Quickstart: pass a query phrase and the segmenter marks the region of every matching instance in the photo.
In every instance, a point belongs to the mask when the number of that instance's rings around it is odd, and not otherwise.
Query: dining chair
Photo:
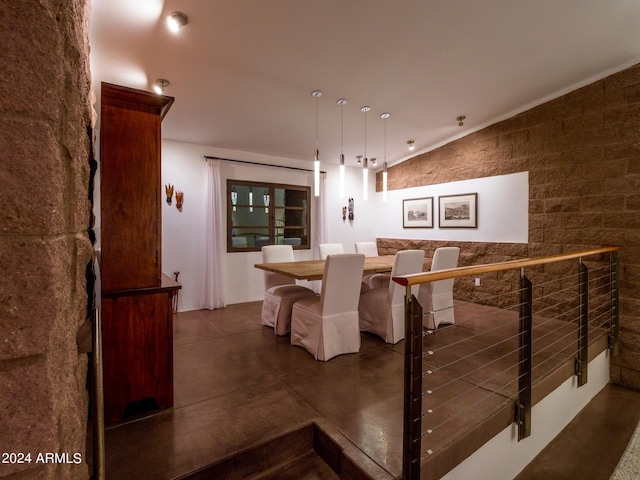
[[[319,248],[320,260],[325,260],[329,254],[340,254],[344,253],[344,246],[340,243],[320,243]]]
[[[392,281],[385,286],[370,289],[361,294],[359,305],[359,318],[360,330],[370,332],[380,337],[387,343],[397,343],[404,338],[404,299],[406,288]],[[422,272],[424,256],[424,250],[404,250],[396,253],[390,277],[412,274]],[[412,288],[413,295],[417,295],[419,289],[417,285]]]
[[[453,297],[453,291],[454,279],[446,279],[420,285],[419,292],[417,298],[423,310],[423,327],[429,329],[437,329],[440,324],[451,324],[455,323]],[[459,247],[440,247],[435,250],[430,271],[434,271],[455,268],[457,267],[459,255]]]
[[[385,281],[388,282],[390,278],[389,274],[381,273],[364,274],[362,281],[365,289],[373,288],[377,281],[380,287]],[[361,253],[365,255],[365,257],[375,257],[379,256],[376,242],[356,242],[355,245],[356,253]]]
[[[303,347],[313,355],[316,360],[325,361],[338,355],[358,352],[360,348],[360,331],[358,317],[358,307],[361,281],[364,264],[364,254],[329,254],[325,263],[321,293],[319,297],[311,298],[304,298],[293,305],[291,327],[291,344]]]
[[[298,300],[316,295],[312,290],[297,284],[294,278],[283,275],[264,271],[264,297],[261,316],[262,325],[273,327],[275,335],[286,335],[290,330],[292,305]],[[261,248],[263,263],[294,262],[294,257],[292,245],[266,245]]]

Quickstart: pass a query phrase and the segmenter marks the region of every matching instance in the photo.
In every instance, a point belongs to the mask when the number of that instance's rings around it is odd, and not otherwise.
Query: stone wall
[[[612,360],[611,378],[614,382],[640,390],[640,66],[637,65],[520,114],[416,157],[388,169],[388,189],[395,189],[526,171],[529,175],[529,243],[523,246],[464,244],[461,264],[479,261],[545,256],[605,245],[617,245],[622,247],[619,253],[621,268],[620,303],[621,355]],[[379,239],[379,248],[384,254],[400,246],[393,239]],[[381,191],[381,173],[377,179],[377,189]],[[426,245],[428,257],[435,245]]]
[[[0,281],[0,452],[31,454],[30,463],[0,463],[0,478],[47,478],[84,479],[90,477],[85,450],[88,412],[87,375],[87,355],[78,353],[76,341],[79,326],[88,320],[86,267],[91,258],[89,185],[91,181],[92,109],[90,98],[88,31],[89,10],[86,0],[3,0],[0,5],[0,88],[2,95],[0,102],[0,268],[3,274]],[[44,457],[46,453],[59,454],[58,458]]]

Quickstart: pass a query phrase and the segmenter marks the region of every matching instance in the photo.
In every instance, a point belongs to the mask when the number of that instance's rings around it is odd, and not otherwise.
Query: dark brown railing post
[[[619,270],[619,260],[614,251],[610,255],[610,282],[609,286],[610,290],[610,323],[609,346],[612,355],[615,356],[619,354]]]
[[[519,334],[519,356],[518,397],[516,409],[516,420],[518,428],[518,441],[530,436],[531,432],[532,385],[532,341],[533,337],[532,332],[532,283],[521,271],[520,282]]]
[[[577,355],[575,373],[578,377],[578,387],[585,385],[588,380],[588,323],[589,319],[588,300],[588,269],[581,259],[579,261],[579,273],[578,277],[579,297],[578,337]]]
[[[411,291],[411,286],[408,285],[405,298],[405,348],[404,411],[403,448],[403,457],[402,480],[418,480],[420,476],[421,438],[422,432],[422,315],[422,309],[419,303]]]

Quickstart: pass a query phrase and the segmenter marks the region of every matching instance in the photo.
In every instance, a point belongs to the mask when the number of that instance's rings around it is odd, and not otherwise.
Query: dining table
[[[301,261],[255,264],[254,267],[262,270],[287,276],[299,280],[321,280],[324,274],[325,260],[301,260]],[[382,255],[380,256],[365,257],[364,260],[363,274],[382,273],[386,273],[391,272],[394,263],[395,255]]]

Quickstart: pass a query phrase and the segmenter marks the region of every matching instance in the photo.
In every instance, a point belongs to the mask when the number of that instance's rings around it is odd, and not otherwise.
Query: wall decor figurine
[[[183,210],[182,209],[184,195],[183,191],[179,190],[177,191],[176,192],[176,206],[179,211]]]
[[[168,185],[165,185],[166,199],[168,205],[172,205],[172,199],[174,191],[174,186],[170,184],[166,184]]]
[[[354,219],[354,200],[353,198],[349,198],[348,201],[348,217],[350,221],[353,221]]]
[[[342,209],[342,217],[343,221],[346,220],[347,212],[347,208],[345,205]]]

